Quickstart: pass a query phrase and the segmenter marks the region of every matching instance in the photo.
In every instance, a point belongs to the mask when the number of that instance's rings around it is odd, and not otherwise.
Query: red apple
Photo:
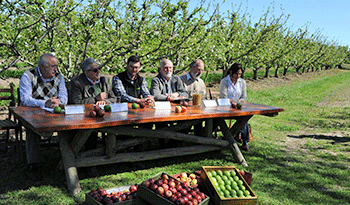
[[[145,108],[146,105],[145,102],[141,102],[140,104],[140,108]]]
[[[175,187],[178,192],[179,192],[183,189],[181,184],[177,184],[176,187]]]
[[[156,180],[155,183],[156,184],[159,186],[160,186],[164,183],[163,182],[162,180]]]
[[[168,183],[169,187],[175,187],[176,186],[174,181],[169,181]]]
[[[177,196],[176,195],[172,195],[169,200],[173,202],[174,204],[177,200]]]
[[[181,106],[175,106],[175,113],[181,113]]]
[[[137,191],[137,186],[136,185],[132,185],[130,188],[130,192],[132,193],[136,191]]]
[[[147,180],[143,182],[142,185],[148,188],[150,185],[151,184],[149,180]]]
[[[186,196],[185,196],[183,198],[186,204],[189,200]]]
[[[107,191],[106,190],[102,190],[104,191],[101,191],[100,195],[102,196],[106,196],[107,195]]]
[[[156,191],[156,193],[162,196],[164,195],[164,191],[163,187],[158,187]]]
[[[181,110],[182,113],[187,112],[187,107],[183,106],[182,105]]]
[[[171,193],[176,193],[177,191],[175,187],[170,187],[169,190],[173,192]]]
[[[163,182],[162,186],[165,191],[169,190],[169,185],[164,183]]]
[[[155,182],[155,179],[151,178],[149,180],[151,184]]]
[[[200,195],[196,195],[195,197],[197,200],[199,204],[202,200],[202,197]]]
[[[198,196],[201,196],[202,200],[206,199],[205,198],[205,194],[202,192],[198,194],[200,195]]]
[[[168,180],[166,179],[162,179],[163,183],[164,184],[168,184]]]
[[[187,197],[189,201],[191,201],[193,197],[192,196],[189,192],[187,195],[186,193],[186,197]]]
[[[165,197],[170,198],[173,194],[173,192],[169,190],[168,189],[165,193]]]
[[[178,198],[176,202],[177,205],[185,205],[185,200],[182,198]]]
[[[98,114],[99,117],[104,117],[105,115],[105,111],[101,109],[102,110],[99,110],[97,114]]]
[[[188,176],[186,172],[182,172],[184,173],[180,173],[180,178],[187,178]]]
[[[182,196],[181,192],[177,192],[174,194],[178,197],[176,198],[181,198]]]
[[[197,194],[197,192],[193,190],[191,190],[190,193],[192,196],[196,196]]]
[[[90,117],[93,118],[97,116],[95,115],[97,115],[95,111],[91,111],[89,114]]]
[[[187,201],[185,205],[193,205],[193,202],[191,201]]]
[[[160,178],[165,179],[169,180],[169,176],[166,174],[162,174],[162,177]]]
[[[94,107],[94,111],[97,112],[102,108],[98,105],[95,105]]]
[[[192,199],[193,205],[198,205],[198,200],[195,198]]]
[[[183,189],[180,191],[183,196],[187,195],[187,193],[188,193],[186,189]]]
[[[189,105],[187,101],[184,101],[183,104],[183,106],[188,107],[188,105]]]
[[[150,185],[150,189],[154,191],[158,188],[158,185],[154,183]]]

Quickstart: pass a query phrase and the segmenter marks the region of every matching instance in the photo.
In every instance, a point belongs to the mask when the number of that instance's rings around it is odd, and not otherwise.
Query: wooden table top
[[[21,121],[24,126],[37,132],[70,130],[77,129],[93,129],[107,127],[155,122],[160,122],[186,120],[205,119],[222,117],[226,118],[230,118],[242,116],[259,115],[275,115],[285,110],[282,108],[246,102],[245,102],[241,110],[224,106],[208,108],[189,106],[187,112],[183,113],[175,113],[175,104],[172,104],[172,110],[157,110],[149,107],[136,109],[131,109],[131,104],[130,103],[128,112],[122,112],[106,113],[105,118],[91,118],[88,113],[93,110],[93,104],[85,105],[85,114],[74,114],[70,115],[60,114],[54,114],[40,108],[30,107],[10,107],[10,111],[14,113],[15,117]]]

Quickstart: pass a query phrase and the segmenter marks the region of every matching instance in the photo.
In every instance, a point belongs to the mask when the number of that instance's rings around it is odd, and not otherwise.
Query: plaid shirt
[[[127,94],[122,82],[116,74],[113,78],[112,83],[113,90],[117,98],[121,98],[121,102],[135,102],[136,98]],[[141,94],[143,98],[147,98],[150,94],[146,80],[143,78],[141,89]],[[128,76],[129,78],[129,75]]]

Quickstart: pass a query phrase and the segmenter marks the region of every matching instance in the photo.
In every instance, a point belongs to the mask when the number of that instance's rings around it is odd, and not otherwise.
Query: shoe
[[[42,181],[43,178],[42,173],[40,169],[39,164],[35,163],[31,164],[28,164],[27,170],[26,172],[26,176],[30,179],[34,181]]]
[[[241,137],[241,133],[240,132],[235,136],[235,139],[238,143],[242,143],[243,141]]]
[[[99,173],[97,169],[95,168],[97,167],[88,167],[85,169],[85,173],[89,176],[87,177],[92,177],[90,178],[94,177],[98,177],[99,175]]]
[[[249,151],[249,148],[248,144],[244,144],[246,145],[242,145],[242,150],[247,151]]]

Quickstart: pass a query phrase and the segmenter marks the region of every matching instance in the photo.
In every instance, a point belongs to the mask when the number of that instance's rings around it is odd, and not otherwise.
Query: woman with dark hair
[[[228,75],[224,78],[221,81],[219,87],[220,94],[220,98],[227,98],[231,99],[231,101],[235,103],[240,102],[244,102],[247,98],[246,83],[244,79],[240,78],[242,74],[243,70],[242,65],[237,63],[235,63],[229,68],[228,73]],[[242,149],[246,151],[249,151],[248,143],[250,139],[249,138],[249,126],[248,121],[240,130],[238,134],[237,134],[235,138],[237,142],[242,143]]]

